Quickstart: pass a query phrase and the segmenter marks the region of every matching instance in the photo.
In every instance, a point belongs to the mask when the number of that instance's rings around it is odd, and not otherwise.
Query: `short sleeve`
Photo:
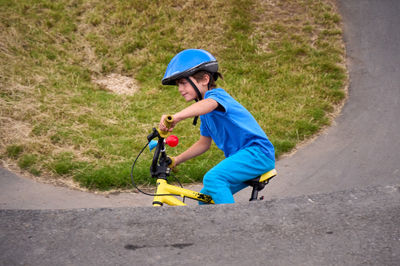
[[[227,102],[228,98],[225,91],[221,89],[212,89],[214,90],[207,91],[206,96],[205,98],[212,99],[218,102],[225,110],[225,112],[227,112],[229,108],[229,104]]]

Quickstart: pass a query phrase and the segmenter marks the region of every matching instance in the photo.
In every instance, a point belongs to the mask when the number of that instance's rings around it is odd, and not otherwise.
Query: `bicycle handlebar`
[[[172,126],[173,120],[173,116],[171,115],[167,115],[164,120],[164,125],[168,128],[170,128]],[[158,130],[158,131],[161,137],[164,138],[169,137],[167,136],[171,133],[168,131],[163,131],[159,129]]]

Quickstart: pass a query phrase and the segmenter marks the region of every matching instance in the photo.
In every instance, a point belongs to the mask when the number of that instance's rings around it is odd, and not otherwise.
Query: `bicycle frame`
[[[183,198],[185,197],[193,199],[202,202],[210,204],[214,204],[213,200],[212,200],[211,196],[203,194],[198,192],[183,188],[168,184],[166,179],[158,179],[157,184],[156,195],[169,194],[174,195],[178,195]],[[164,204],[175,206],[186,206],[186,204],[182,201],[173,196],[155,196],[153,200],[153,206],[161,206]]]

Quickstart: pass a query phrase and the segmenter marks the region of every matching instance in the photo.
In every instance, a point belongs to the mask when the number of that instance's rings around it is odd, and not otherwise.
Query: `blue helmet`
[[[212,73],[215,81],[218,77],[218,63],[214,56],[208,52],[204,50],[200,49],[188,49],[182,51],[173,57],[169,64],[167,68],[164,76],[162,80],[162,85],[176,85],[176,80],[189,77],[199,71],[206,71]]]

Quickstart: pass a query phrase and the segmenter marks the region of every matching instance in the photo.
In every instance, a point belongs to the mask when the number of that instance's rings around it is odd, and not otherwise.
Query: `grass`
[[[331,114],[345,98],[344,86],[347,80],[340,23],[341,19],[330,0],[263,1],[259,0],[201,1],[190,2],[176,0],[154,1],[44,0],[26,1],[0,0],[0,135],[0,157],[3,162],[17,165],[24,170],[44,178],[56,178],[73,179],[89,189],[107,190],[112,188],[123,189],[131,187],[129,175],[131,164],[146,141],[146,137],[163,113],[174,113],[188,105],[180,96],[175,87],[162,86],[160,81],[169,61],[177,52],[187,48],[204,48],[216,56],[225,79],[217,83],[251,111],[276,147],[277,157],[291,150],[300,142],[309,138],[331,122]],[[178,176],[184,182],[201,181],[203,174],[224,157],[214,145],[211,151],[182,165]],[[139,89],[134,95],[119,95],[104,89],[93,81],[113,73],[133,78]],[[180,137],[180,146],[170,150],[171,155],[180,153],[197,140],[200,128],[191,126],[191,121],[183,121],[174,133]],[[135,171],[136,181],[142,185],[154,182],[149,176],[150,152],[145,152],[138,162]]]

